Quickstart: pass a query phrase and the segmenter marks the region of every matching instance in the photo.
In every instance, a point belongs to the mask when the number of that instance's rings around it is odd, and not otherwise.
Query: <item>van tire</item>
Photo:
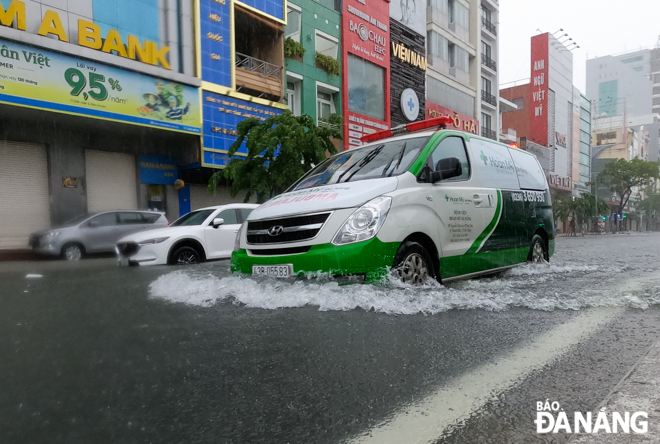
[[[411,241],[406,241],[401,244],[395,256],[393,267],[395,274],[401,281],[415,285],[424,284],[427,279],[436,279],[435,271],[431,257],[427,251],[421,244]]]
[[[528,262],[537,263],[543,263],[548,261],[548,253],[546,243],[540,235],[537,234],[533,236],[527,260]]]

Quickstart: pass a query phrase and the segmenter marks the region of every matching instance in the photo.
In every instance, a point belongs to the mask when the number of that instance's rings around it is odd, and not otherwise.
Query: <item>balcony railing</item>
[[[492,34],[496,36],[497,34],[495,25],[484,17],[482,17],[482,26]]]
[[[236,56],[235,63],[237,68],[241,68],[263,75],[267,77],[271,77],[280,81],[282,80],[282,67],[236,52]]]
[[[484,54],[481,54],[481,56],[482,64],[486,66],[494,71],[497,71],[496,64],[496,62],[492,59]]]
[[[497,106],[497,98],[493,95],[487,92],[482,90],[481,94],[482,100],[494,106]]]
[[[495,131],[485,127],[482,127],[481,130],[481,134],[482,136],[493,140],[497,140],[497,135]]]

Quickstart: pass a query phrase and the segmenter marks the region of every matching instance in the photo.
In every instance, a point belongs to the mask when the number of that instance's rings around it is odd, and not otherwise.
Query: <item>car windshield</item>
[[[344,182],[354,182],[360,180],[400,175],[407,171],[429,140],[430,136],[403,139],[371,145],[340,153],[328,159],[312,170],[287,191],[293,191],[322,185],[326,185]]]
[[[200,225],[216,210],[212,209],[202,210],[194,211],[183,216],[171,224],[171,226],[189,226]]]
[[[74,226],[86,220],[95,215],[95,213],[89,213],[77,217],[70,220],[62,224],[61,227],[67,227]]]

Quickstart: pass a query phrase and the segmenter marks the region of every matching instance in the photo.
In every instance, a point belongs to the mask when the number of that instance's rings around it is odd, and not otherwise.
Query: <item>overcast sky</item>
[[[499,22],[500,44],[499,62],[500,86],[508,87],[514,85],[505,83],[530,78],[530,39],[540,31],[552,33],[563,27],[564,31],[555,35],[559,36],[566,33],[581,47],[574,50],[573,82],[584,94],[585,90],[585,82],[586,58],[617,54],[642,48],[646,49],[657,46],[660,33],[660,0],[500,0]]]

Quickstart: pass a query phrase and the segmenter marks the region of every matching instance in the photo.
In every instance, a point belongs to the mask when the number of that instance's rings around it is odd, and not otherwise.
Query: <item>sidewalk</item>
[[[650,348],[647,354],[638,361],[630,372],[601,404],[594,410],[594,415],[604,407],[611,426],[612,412],[626,413],[647,412],[648,433],[644,434],[625,433],[607,434],[601,431],[597,434],[576,434],[568,442],[572,444],[592,444],[655,443],[660,442],[660,340]]]

